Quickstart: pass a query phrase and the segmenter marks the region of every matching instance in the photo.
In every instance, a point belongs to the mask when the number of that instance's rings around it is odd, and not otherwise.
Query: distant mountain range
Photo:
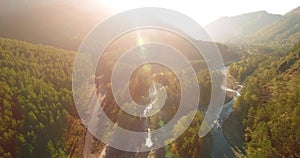
[[[205,27],[208,32],[213,39],[220,42],[226,42],[238,44],[262,45],[265,46],[291,46],[297,42],[300,38],[300,6],[284,15],[278,15],[267,13],[266,11],[262,11],[244,14],[238,16],[230,17],[223,17],[209,24]]]
[[[248,35],[255,32],[261,28],[268,25],[276,22],[283,18],[281,17],[283,16],[268,13],[265,11],[260,11],[258,12],[248,13],[236,16],[230,17],[222,17],[215,21],[207,25],[205,28],[208,32],[213,40],[220,41],[226,41],[231,40],[235,38]]]
[[[245,36],[243,41],[249,44],[261,45],[278,46],[291,46],[295,44],[296,42],[300,40],[300,6],[284,15],[283,16],[278,22],[274,23],[260,29],[254,33],[246,37]]]
[[[0,37],[16,39],[38,44],[51,45],[60,48],[71,50],[77,50],[80,44],[89,31],[98,23],[100,22],[110,14],[106,8],[100,9],[88,10],[83,7],[66,4],[52,4],[34,5],[30,7],[12,7],[4,3],[0,4]],[[239,44],[278,46],[290,46],[297,42],[300,38],[300,7],[295,9],[284,15],[271,14],[264,11],[249,13],[231,17],[223,17],[207,25],[205,28],[209,33],[214,41],[221,42]]]

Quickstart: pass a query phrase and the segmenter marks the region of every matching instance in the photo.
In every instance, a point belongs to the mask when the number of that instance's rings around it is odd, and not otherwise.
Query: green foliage
[[[65,157],[64,145],[63,144],[64,131],[70,118],[69,111],[72,104],[71,87],[71,74],[72,62],[74,58],[74,53],[68,52],[61,50],[43,46],[32,45],[24,42],[20,42],[6,39],[0,39],[0,120],[0,155],[7,155],[4,157],[9,157],[8,155],[15,157]]]
[[[198,134],[201,124],[203,120],[203,114],[199,111],[197,111],[194,119],[189,128],[172,143],[166,147],[166,157],[183,157],[181,158],[187,157],[187,156],[192,158],[203,157],[207,157],[209,153],[212,142],[210,134],[209,134],[203,138],[199,138]],[[173,130],[174,134],[185,125],[186,125],[186,120],[192,115],[188,115],[183,117],[182,117],[175,126]]]
[[[299,157],[300,153],[300,133],[300,121],[299,117],[300,111],[300,71],[300,60],[299,56],[300,48],[300,43],[297,43],[291,51],[290,53],[284,55],[278,54],[265,55],[263,60],[257,63],[256,67],[249,77],[247,77],[241,97],[239,97],[234,106],[244,124],[247,156],[250,157]],[[241,67],[246,67],[246,69],[251,69],[251,62],[254,60],[259,61],[262,55],[255,55],[241,62]],[[239,64],[233,65],[232,73],[239,68]]]
[[[256,56],[249,57],[242,61],[231,64],[228,70],[228,73],[237,79],[239,80],[237,81],[243,82],[246,78],[248,76],[252,74],[257,67],[260,62],[266,59],[267,58],[263,55],[260,55],[259,58],[257,54]]]

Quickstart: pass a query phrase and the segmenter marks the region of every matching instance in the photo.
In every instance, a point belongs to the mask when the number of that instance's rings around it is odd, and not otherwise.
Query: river
[[[233,111],[233,104],[237,97],[240,96],[240,91],[242,90],[243,86],[241,85],[237,85],[235,86],[240,87],[236,90],[235,90],[225,86],[222,87],[222,89],[228,92],[234,93],[232,100],[223,105],[223,108],[221,113],[219,117],[215,122],[215,124],[211,132],[212,134],[213,139],[213,143],[210,156],[213,158],[224,158],[222,157],[230,158],[235,157],[232,149],[224,135],[223,130],[223,124],[227,119]],[[225,76],[227,73],[227,67],[225,67],[221,69],[221,71]]]
[[[213,141],[212,144],[212,148],[210,153],[210,157],[215,158],[219,158],[226,157],[228,158],[235,157],[232,149],[224,135],[223,130],[223,124],[233,111],[232,107],[234,102],[239,95],[240,97],[240,91],[244,87],[240,85],[236,85],[236,87],[240,87],[236,90],[235,90],[225,86],[222,87],[222,89],[228,92],[230,92],[234,94],[232,100],[223,105],[223,108],[221,113],[219,117],[215,122],[215,124],[211,132]],[[151,140],[149,120],[146,120],[145,125],[145,127],[149,133],[147,137],[145,139],[145,145],[149,147],[151,147],[153,144],[152,140]],[[107,157],[109,152],[109,147],[105,146],[100,155],[99,158]],[[145,108],[144,115],[145,115],[150,111],[152,107],[152,103],[151,103]],[[225,76],[227,73],[227,68],[225,67],[223,68],[217,70],[220,70]],[[151,92],[156,93],[158,93],[157,92],[156,88]],[[123,153],[126,155],[129,154],[128,156],[132,154],[127,153],[127,154]],[[123,151],[119,151],[120,153]]]

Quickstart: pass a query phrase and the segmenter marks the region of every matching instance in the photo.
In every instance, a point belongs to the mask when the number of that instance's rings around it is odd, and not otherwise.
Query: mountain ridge
[[[247,44],[275,46],[284,47],[290,47],[294,45],[300,38],[300,6],[296,8],[285,14],[282,19],[275,23],[264,27],[260,29],[254,33],[246,37],[242,38],[240,40]]]
[[[262,27],[268,25],[277,21],[281,19],[283,15],[267,13],[269,12],[262,10],[261,11],[246,13],[239,15],[228,17],[222,17],[215,21],[205,26],[205,28],[208,32],[213,40],[220,41],[225,41],[230,40],[236,38],[240,36],[244,36],[252,33],[256,31]]]

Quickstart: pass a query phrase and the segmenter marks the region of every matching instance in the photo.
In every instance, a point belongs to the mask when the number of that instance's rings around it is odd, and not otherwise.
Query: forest
[[[76,141],[76,135],[72,138],[68,138],[70,134],[68,129],[74,121],[77,116],[73,103],[71,88],[71,74],[72,62],[75,56],[74,52],[69,52],[51,47],[30,44],[23,42],[7,39],[0,39],[0,110],[1,114],[0,119],[0,153],[1,157],[38,157],[42,155],[45,157],[67,157],[67,154],[70,153],[72,141]],[[81,129],[79,125],[78,130]]]
[[[0,123],[0,155],[5,158],[14,157],[82,157],[85,139],[87,132],[78,115],[73,101],[72,90],[72,68],[76,53],[48,46],[36,45],[24,42],[1,38],[0,43],[0,110],[1,114]],[[245,86],[234,104],[234,112],[229,117],[235,117],[240,123],[241,128],[237,131],[245,149],[244,157],[300,157],[300,117],[300,85],[300,77],[299,73],[300,67],[300,42],[290,49],[264,49],[250,48],[255,53],[243,53],[244,58],[230,65],[227,73]],[[159,128],[171,119],[178,107],[180,92],[179,82],[171,71],[158,65],[144,65],[133,73],[130,84],[131,94],[136,101],[143,104],[147,103],[147,91],[152,81],[156,81],[166,86],[169,97],[164,108],[158,114],[149,118],[152,130]],[[130,153],[107,147],[108,157],[133,157],[137,154],[141,157],[165,157],[169,158],[178,157],[209,157],[213,139],[211,133],[203,138],[198,138],[198,131],[204,117],[203,111],[197,109],[196,116],[188,129],[175,141],[163,148],[144,153]],[[126,129],[141,131],[145,131],[144,127],[131,124],[146,121],[136,117],[132,117],[120,109],[114,100],[111,90],[111,84],[108,80],[115,60],[121,50],[109,48],[99,65],[106,66],[104,70],[97,70],[95,81],[96,87],[103,87],[107,93],[101,106],[109,117],[117,124]],[[210,96],[210,76],[206,68],[202,67],[197,72],[198,80],[202,94],[199,104],[204,107],[208,105]],[[99,154],[106,145],[94,138],[91,150],[91,154]],[[189,115],[181,118],[173,129],[174,134],[184,125]],[[230,143],[236,143],[230,137],[225,133]],[[105,78],[97,79],[101,75],[107,76]]]
[[[81,157],[83,152],[86,130],[78,116],[72,97],[72,69],[73,63],[76,53],[52,47],[40,45],[35,45],[19,41],[7,39],[0,39],[0,63],[1,67],[0,82],[0,110],[1,114],[0,133],[0,155],[6,158],[13,157],[38,157],[42,155],[44,157]],[[168,87],[167,90],[170,97],[167,101],[167,106],[157,115],[150,118],[151,128],[155,130],[170,120],[177,109],[180,92],[179,82],[171,71],[158,65],[154,65],[147,69],[142,67],[133,74],[130,86],[133,95],[138,102],[145,103],[146,92],[150,85],[149,80],[155,80],[163,84]],[[162,149],[148,153],[153,156],[158,155],[165,157],[184,157],[187,153],[193,157],[208,154],[211,141],[209,135],[203,139],[198,137],[198,130],[203,119],[203,113],[198,110],[196,117],[187,131],[174,142]],[[106,96],[102,107],[111,119],[124,128],[128,128],[132,130],[141,130],[140,126],[132,126],[132,123],[141,120],[138,118],[132,118],[118,107],[113,98],[110,88],[110,84],[96,79],[95,83],[106,83],[105,87],[108,92]],[[203,93],[210,90],[210,85],[208,71],[203,68],[199,73],[199,83],[202,85],[200,90]],[[105,145],[99,141],[93,138],[92,154],[99,153]],[[113,148],[111,154],[128,156],[134,154],[121,151],[113,151]],[[186,118],[183,117],[174,128],[174,132],[184,124]],[[206,106],[208,96],[203,95],[200,101],[201,105]],[[116,53],[109,53],[105,54],[104,58],[113,59]],[[104,70],[110,70],[112,65],[108,63],[103,63],[108,67]],[[102,74],[109,75],[109,71],[100,71],[98,75]]]
[[[244,82],[245,87],[241,95],[237,100],[234,105],[235,110],[234,114],[240,121],[243,128],[238,132],[244,141],[247,157],[300,157],[300,107],[300,72],[300,42],[299,42],[288,50],[282,50],[281,52],[279,48],[271,53],[256,53],[236,63],[232,64],[229,68],[229,73],[233,76],[237,78],[240,82]]]

